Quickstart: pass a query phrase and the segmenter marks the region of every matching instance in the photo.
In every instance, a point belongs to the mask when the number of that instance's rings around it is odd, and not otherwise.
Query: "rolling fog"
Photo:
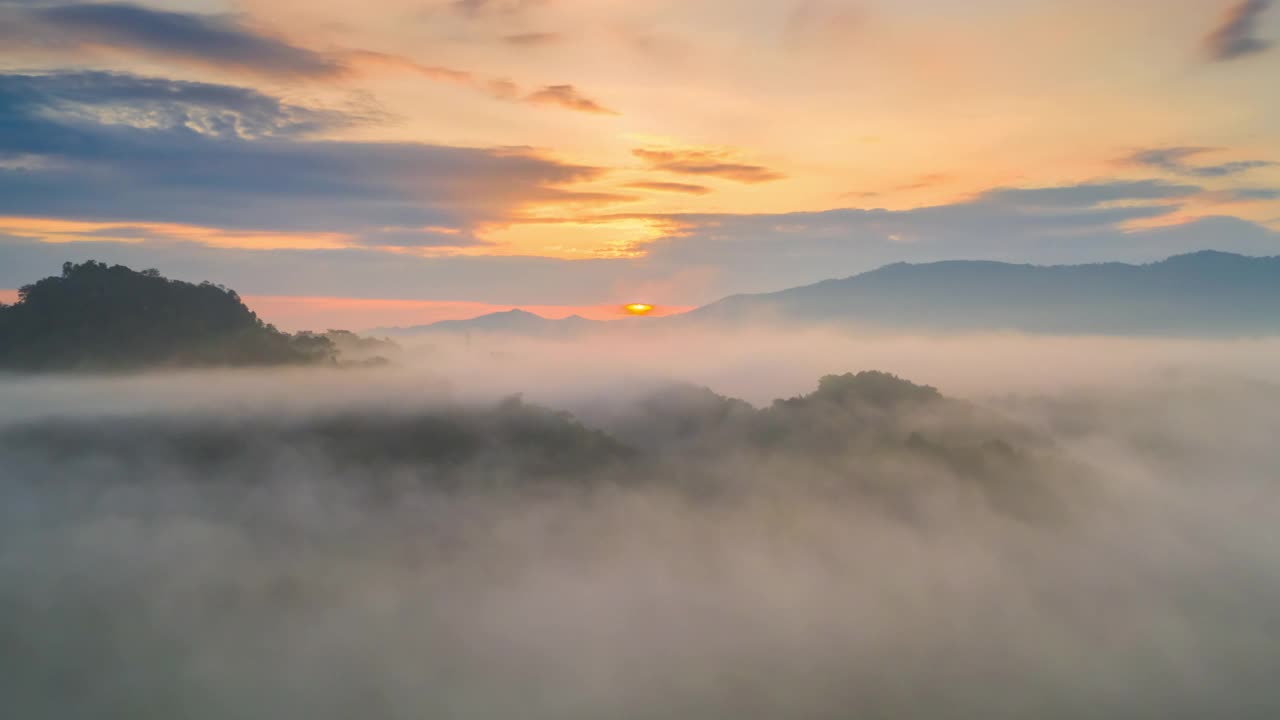
[[[1275,717],[1280,710],[1280,537],[1280,340],[1197,340],[744,332],[725,336],[607,337],[564,343],[498,338],[408,340],[395,368],[194,372],[115,377],[0,378],[0,677],[13,718],[426,718]],[[815,393],[821,375],[879,369],[939,389],[942,399],[895,384],[889,401],[858,384]],[[684,381],[751,404],[736,404],[678,383]],[[809,401],[771,407],[771,400],[813,393]]]

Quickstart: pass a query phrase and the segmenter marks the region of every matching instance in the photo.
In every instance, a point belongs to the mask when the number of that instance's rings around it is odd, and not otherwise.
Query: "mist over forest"
[[[1280,78],[1280,0],[363,0],[0,0],[0,720],[1274,720],[1280,717]]]
[[[1275,554],[1280,389],[1275,338],[1214,340],[967,333],[851,332],[743,328],[541,340],[524,336],[398,339],[392,364],[190,369],[0,375],[0,665],[8,706],[21,717],[349,718],[492,717],[562,718],[1133,717],[1272,717],[1280,708],[1271,680],[1280,668],[1280,561]]]

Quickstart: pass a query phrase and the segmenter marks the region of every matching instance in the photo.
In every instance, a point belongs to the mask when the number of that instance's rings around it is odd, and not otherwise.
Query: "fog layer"
[[[68,379],[0,378],[0,684],[15,718],[426,718],[1275,717],[1280,710],[1280,553],[1276,553],[1280,419],[1275,340],[1203,342],[1078,338],[743,335],[540,344],[494,339],[408,348],[401,367],[375,370],[246,371]],[[878,368],[939,390],[869,372]]]

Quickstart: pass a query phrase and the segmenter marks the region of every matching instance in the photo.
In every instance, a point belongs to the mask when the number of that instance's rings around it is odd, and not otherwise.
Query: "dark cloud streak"
[[[333,77],[346,71],[344,65],[337,59],[249,29],[232,17],[169,12],[125,4],[85,4],[55,6],[33,10],[31,16],[55,42],[60,40],[70,45],[96,45],[137,49],[163,57],[176,58],[276,76],[317,77]]]
[[[1121,159],[1122,164],[1154,168],[1175,174],[1191,177],[1204,178],[1224,177],[1241,173],[1254,169],[1277,165],[1272,161],[1256,160],[1234,161],[1210,165],[1194,165],[1188,162],[1191,158],[1218,151],[1217,148],[1188,146],[1179,147],[1151,148],[1139,150]]]
[[[380,228],[467,227],[475,223],[504,219],[526,204],[576,196],[559,185],[600,176],[598,168],[565,164],[521,150],[450,147],[426,144],[321,141],[307,138],[304,131],[333,120],[334,114],[293,107],[257,92],[234,87],[102,73],[0,76],[0,156],[34,156],[46,162],[26,171],[0,173],[0,214],[134,222],[175,222],[214,227],[301,232],[336,232],[377,235]],[[139,122],[120,122],[142,110]],[[444,238],[422,238],[438,245]]]
[[[237,16],[171,12],[122,3],[23,6],[7,13],[0,4],[0,43],[12,51],[51,54],[61,63],[76,53],[88,54],[103,49],[223,71],[286,80],[340,81],[383,70],[413,73],[430,81],[468,87],[498,100],[520,100],[529,103],[600,115],[618,114],[585,96],[572,85],[565,84],[549,85],[522,97],[518,86],[506,79],[487,79],[457,68],[421,63],[401,56],[358,49],[335,49],[320,51],[306,48],[246,25]],[[514,36],[517,43],[534,44],[551,40],[551,33]]]
[[[1240,0],[1226,10],[1215,28],[1206,36],[1204,43],[1207,54],[1212,61],[1227,61],[1266,51],[1274,44],[1257,36],[1258,27],[1261,17],[1273,4],[1272,0]]]

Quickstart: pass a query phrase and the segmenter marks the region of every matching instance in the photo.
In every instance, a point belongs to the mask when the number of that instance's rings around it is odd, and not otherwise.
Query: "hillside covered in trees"
[[[323,336],[306,333],[290,335],[262,321],[243,303],[235,291],[207,282],[196,284],[163,278],[156,270],[135,271],[127,267],[91,261],[80,264],[64,263],[61,274],[21,287],[17,304],[0,307],[0,371],[128,370],[162,366],[197,367],[306,364],[332,362],[336,352],[334,342]]]

